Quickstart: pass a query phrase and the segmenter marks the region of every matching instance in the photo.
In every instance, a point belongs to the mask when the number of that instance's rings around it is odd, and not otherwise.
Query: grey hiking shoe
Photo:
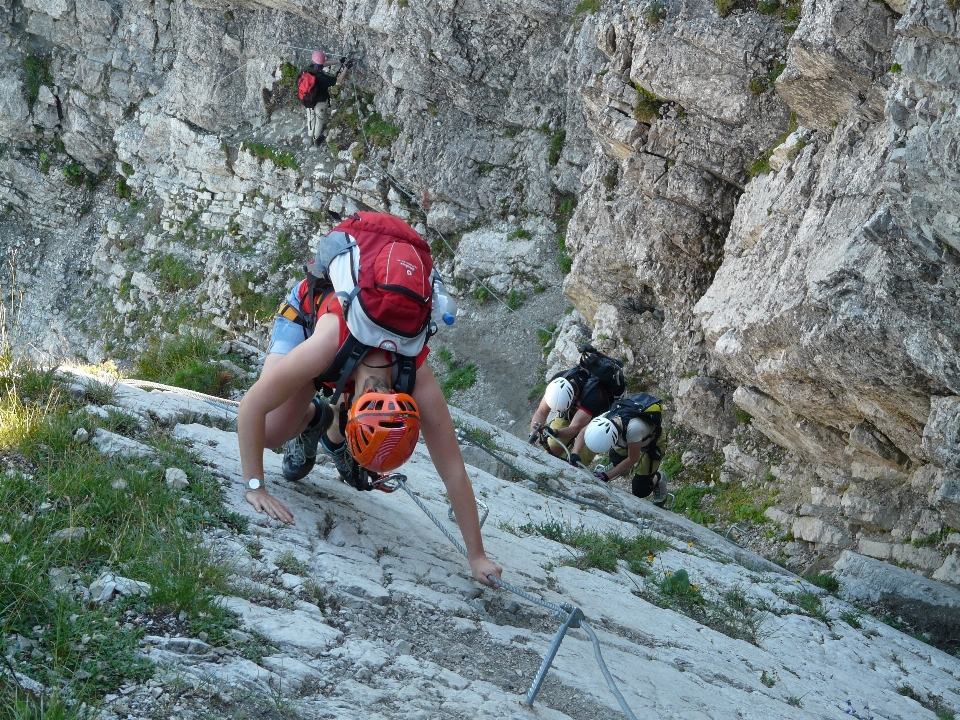
[[[657,470],[658,481],[653,490],[653,501],[656,506],[663,507],[668,495],[668,482],[666,474],[663,471]]]
[[[342,481],[353,487],[357,487],[360,477],[361,471],[360,467],[348,451],[345,443],[335,450],[331,450],[328,446],[327,438],[325,436],[321,439],[324,450],[332,459]]]
[[[297,481],[303,478],[311,471],[315,464],[318,444],[320,439],[332,422],[333,418],[333,411],[327,403],[321,401],[317,402],[317,412],[321,412],[323,415],[319,423],[312,427],[308,427],[303,433],[289,441],[284,446],[282,473],[285,478],[292,481]]]

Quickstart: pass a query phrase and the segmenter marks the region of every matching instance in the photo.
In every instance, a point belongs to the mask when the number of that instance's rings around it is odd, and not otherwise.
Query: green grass
[[[150,269],[159,274],[160,286],[164,291],[171,292],[182,290],[192,290],[200,284],[202,278],[200,272],[189,264],[186,260],[171,254],[167,254],[152,261]]]
[[[512,289],[509,293],[506,300],[506,304],[509,309],[513,311],[519,308],[527,298],[525,293],[516,289]]]
[[[555,207],[555,219],[557,226],[557,238],[558,252],[557,259],[558,265],[564,275],[569,274],[572,267],[572,260],[567,251],[566,240],[567,228],[577,205],[577,197],[570,195],[557,195]]]
[[[241,151],[245,151],[257,158],[261,160],[269,160],[279,167],[299,171],[299,165],[294,154],[288,151],[282,151],[277,148],[264,144],[248,141],[244,141],[241,146]]]
[[[637,92],[637,99],[634,106],[633,115],[635,120],[646,123],[650,123],[659,117],[659,112],[660,108],[663,104],[654,93],[648,91],[640,85],[635,83],[634,86]]]
[[[114,187],[115,194],[122,199],[130,199],[132,195],[132,191],[127,182],[126,177],[122,175],[118,175]]]
[[[550,135],[549,154],[549,164],[554,167],[558,162],[562,154],[566,138],[566,133],[564,129],[557,129]]]
[[[142,629],[124,627],[126,609],[150,616],[175,615],[184,610],[194,633],[205,628],[214,643],[226,642],[226,629],[236,623],[214,600],[225,591],[229,568],[215,559],[194,535],[225,516],[220,485],[183,450],[158,431],[141,432],[137,439],[156,448],[157,459],[107,459],[89,444],[76,444],[72,435],[81,427],[91,430],[101,421],[82,412],[82,403],[57,386],[51,374],[20,366],[0,377],[0,457],[13,472],[0,473],[0,534],[11,538],[0,545],[0,652],[15,659],[18,671],[56,690],[41,712],[39,699],[18,694],[6,679],[0,680],[0,715],[7,717],[75,717],[79,702],[94,704],[125,682],[146,680],[154,671],[138,652]],[[66,567],[87,585],[107,570],[151,584],[152,590],[145,599],[121,599],[104,605],[88,605],[74,591],[51,592],[49,571]],[[168,491],[162,479],[165,467],[179,467],[187,473],[191,485],[183,492]],[[84,537],[71,541],[52,541],[58,530],[85,527]],[[13,641],[17,634],[38,642],[37,653],[20,651]],[[127,485],[123,491],[114,490],[111,484],[122,479]]]
[[[862,626],[862,621],[863,615],[861,612],[854,610],[845,610],[840,613],[840,619],[854,629],[860,629]]]
[[[657,0],[650,5],[646,15],[646,20],[649,25],[655,26],[665,19],[667,15],[666,8],[663,2]]]
[[[691,583],[688,573],[684,568],[670,573],[666,573],[656,582],[646,584],[642,596],[660,607],[672,609],[690,617],[700,623],[732,638],[745,640],[756,645],[763,636],[762,627],[767,618],[767,614],[751,602],[742,589],[738,587],[729,590],[714,598],[705,595],[699,585]]]
[[[270,265],[270,272],[276,272],[282,268],[292,265],[296,259],[296,255],[292,246],[292,242],[290,234],[286,230],[277,234],[276,249],[276,253]]]
[[[572,557],[563,558],[560,562],[582,569],[594,568],[607,572],[617,572],[618,561],[624,561],[633,573],[645,576],[650,572],[650,557],[670,546],[664,541],[647,534],[624,534],[615,530],[600,531],[556,520],[551,520],[543,522],[528,523],[515,528],[520,534],[539,535],[571,547],[580,551]]]
[[[518,227],[510,232],[507,236],[507,240],[511,241],[519,239],[532,239],[532,233],[527,230],[523,229],[522,227]]]
[[[482,306],[490,294],[489,290],[485,286],[478,283],[473,290],[473,296],[478,305]]]
[[[574,19],[581,15],[589,13],[592,14],[599,12],[601,5],[600,0],[581,0],[575,8],[573,14]]]
[[[810,591],[803,590],[784,598],[795,605],[806,613],[830,625],[829,619],[822,607],[822,601],[819,595]]]
[[[163,339],[155,337],[148,341],[146,349],[136,363],[135,373],[138,378],[189,389],[213,395],[225,397],[234,386],[234,374],[211,363],[217,356],[218,341],[211,336],[199,333],[191,333],[184,336],[176,336]]]
[[[449,400],[453,392],[457,391],[466,390],[474,386],[476,382],[478,368],[473,362],[462,365],[456,362],[448,349],[444,347],[438,351],[438,356],[445,366],[445,377],[440,381],[440,386],[445,398]]]
[[[555,332],[557,327],[555,323],[551,323],[548,329],[537,328],[536,333],[538,340],[543,347],[546,347],[551,341],[553,337],[553,333]]]
[[[53,86],[53,80],[50,70],[50,58],[32,53],[23,57],[21,61],[24,77],[22,92],[31,110],[38,99],[40,86]]]
[[[293,552],[289,551],[283,551],[274,559],[274,564],[284,572],[295,575],[304,575],[309,574],[309,566],[295,556]]]
[[[840,588],[840,583],[838,579],[829,573],[818,573],[814,574],[808,574],[803,576],[805,580],[818,587],[828,591],[832,594],[836,594]]]
[[[231,308],[231,320],[240,321],[243,315],[247,315],[247,321],[254,324],[267,322],[273,317],[280,304],[283,294],[281,290],[274,290],[268,293],[262,293],[250,289],[250,284],[256,284],[258,280],[258,274],[251,270],[244,270],[232,277],[229,284],[231,293],[241,301]]]
[[[737,0],[715,0],[715,4],[721,16],[722,17],[726,17],[737,7]]]
[[[373,112],[363,124],[364,131],[369,141],[376,146],[381,147],[388,147],[395,141],[401,132],[401,128],[393,122],[383,118],[379,113]]]

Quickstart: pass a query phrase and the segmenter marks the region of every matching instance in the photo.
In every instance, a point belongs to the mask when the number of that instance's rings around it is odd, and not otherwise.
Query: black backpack
[[[601,353],[591,345],[587,344],[580,347],[581,356],[578,365],[589,374],[590,378],[580,392],[581,397],[598,382],[608,394],[611,402],[621,397],[627,390],[622,368],[624,363],[620,360],[611,358]]]
[[[653,425],[655,429],[652,438],[646,446],[646,452],[652,456],[660,454],[656,444],[662,433],[662,400],[646,393],[641,392],[617,400],[607,414],[608,418],[617,417],[621,419],[622,426],[625,431],[628,424],[631,419],[639,418]]]

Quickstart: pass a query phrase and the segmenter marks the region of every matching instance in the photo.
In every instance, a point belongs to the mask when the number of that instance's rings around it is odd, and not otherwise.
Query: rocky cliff
[[[446,276],[456,279],[464,313],[448,341],[459,362],[478,361],[480,382],[458,399],[506,426],[523,419],[526,390],[543,377],[537,333],[558,324],[548,368],[570,361],[578,338],[626,358],[632,386],[667,395],[684,438],[673,445],[689,470],[711,456],[724,464],[723,480],[779,486],[781,503],[766,512],[793,532],[783,549],[801,566],[851,549],[960,585],[960,465],[957,296],[960,29],[955,2],[849,0],[749,3],[663,0],[602,6],[592,2],[140,2],[7,0],[0,7],[0,102],[2,238],[11,259],[0,278],[12,296],[22,346],[99,361],[116,351],[135,357],[151,338],[210,326],[262,346],[270,314],[330,216],[363,207],[395,212],[429,235]],[[302,139],[302,113],[292,102],[292,80],[314,46],[355,59],[354,84],[342,87],[324,145],[313,146]],[[566,315],[560,286],[579,313]],[[492,304],[491,290],[517,311]]]

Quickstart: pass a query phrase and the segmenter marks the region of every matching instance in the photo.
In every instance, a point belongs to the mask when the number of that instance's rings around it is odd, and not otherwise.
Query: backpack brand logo
[[[401,264],[406,270],[406,275],[411,275],[419,269],[417,266],[407,261],[402,259],[398,259],[399,264]]]

